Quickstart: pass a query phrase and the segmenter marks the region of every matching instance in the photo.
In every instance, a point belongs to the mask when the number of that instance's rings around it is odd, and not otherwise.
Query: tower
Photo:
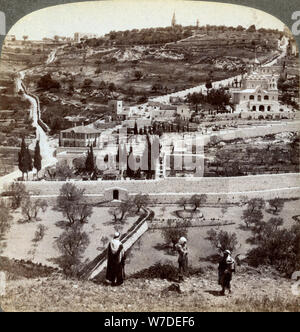
[[[175,27],[176,25],[176,17],[175,12],[174,12],[171,23],[172,27]]]
[[[199,19],[197,19],[196,24],[197,30],[199,27],[199,22],[200,24]]]

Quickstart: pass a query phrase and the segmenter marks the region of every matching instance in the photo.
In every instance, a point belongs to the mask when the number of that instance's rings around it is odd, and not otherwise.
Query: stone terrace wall
[[[251,194],[251,192],[257,192],[261,191],[265,193],[269,192],[268,195],[276,195],[276,191],[282,195],[287,195],[290,197],[300,197],[299,193],[300,187],[300,174],[290,174],[262,175],[239,177],[217,178],[170,178],[157,180],[145,181],[79,181],[71,182],[81,189],[85,189],[85,193],[91,201],[104,201],[104,195],[105,190],[112,188],[120,189],[121,188],[128,190],[130,196],[140,193],[149,193],[153,199],[160,201],[171,201],[180,199],[180,194],[187,196],[195,194],[208,194],[213,197],[225,195],[229,197],[236,194],[241,195]],[[59,190],[65,182],[23,182],[32,195],[53,198],[59,194]]]
[[[241,128],[234,130],[222,130],[211,135],[214,136],[218,136],[222,140],[231,140],[239,138],[251,138],[260,136],[264,136],[272,134],[276,134],[284,132],[293,132],[300,131],[300,123],[298,120],[297,122],[275,123],[271,123],[267,125],[258,126],[246,128]]]

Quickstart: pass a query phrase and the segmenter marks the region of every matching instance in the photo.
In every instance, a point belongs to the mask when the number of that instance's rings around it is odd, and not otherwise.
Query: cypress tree
[[[93,171],[94,173],[95,166],[95,162],[94,158],[93,147],[91,146],[89,151],[88,152],[85,165],[86,170],[90,175]]]
[[[26,146],[24,136],[22,139],[21,148],[20,152],[18,154],[18,166],[20,170],[22,173],[22,179],[24,182],[24,173],[28,172],[27,171],[26,160]]]
[[[135,121],[134,131],[134,135],[138,135],[138,130],[137,121]]]
[[[127,177],[131,178],[135,177],[134,176],[135,171],[132,168],[131,166],[130,168],[129,158],[133,158],[134,157],[133,153],[133,149],[131,145],[129,153],[127,156]],[[134,168],[134,165],[132,165],[133,166]]]
[[[41,164],[42,158],[40,152],[40,148],[39,141],[37,141],[36,144],[34,154],[34,167],[37,171],[37,176],[38,178],[38,174],[41,169]]]
[[[28,172],[32,171],[33,169],[32,157],[28,147],[26,148],[25,161],[26,159],[25,163],[26,167],[27,179],[28,181]]]

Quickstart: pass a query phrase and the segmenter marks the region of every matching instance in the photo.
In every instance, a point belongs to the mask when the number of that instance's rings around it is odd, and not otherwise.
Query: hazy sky
[[[275,17],[258,10],[247,7],[234,5],[201,1],[165,0],[111,0],[109,1],[92,1],[54,6],[34,12],[24,17],[13,26],[9,33],[15,35],[20,39],[25,35],[28,35],[30,39],[38,40],[44,37],[52,37],[55,35],[73,37],[74,32],[95,33],[102,35],[113,30],[122,30],[169,26],[174,12],[176,13],[177,23],[183,25],[195,25],[198,18],[201,26],[205,24],[234,26],[241,25],[247,27],[254,23],[259,28],[261,27],[283,29],[283,23]]]

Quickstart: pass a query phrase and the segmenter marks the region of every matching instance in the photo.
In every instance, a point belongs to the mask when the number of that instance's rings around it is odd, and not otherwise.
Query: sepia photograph
[[[161,0],[110,0],[76,2],[51,6],[31,12],[7,30],[0,54],[0,312],[110,312],[121,313],[154,312],[169,313],[190,312],[300,312],[300,79],[299,48],[291,28],[271,14],[248,6],[209,1]],[[169,320],[121,320],[112,315],[104,327],[175,326]],[[195,324],[193,316],[181,326]]]

